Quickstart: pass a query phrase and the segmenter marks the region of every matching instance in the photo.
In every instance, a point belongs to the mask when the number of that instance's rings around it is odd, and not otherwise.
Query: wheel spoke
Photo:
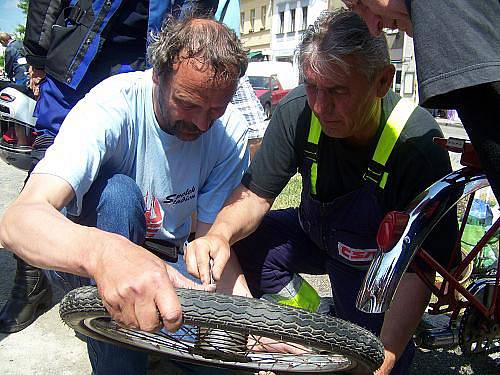
[[[121,326],[109,318],[98,318],[96,319],[87,319],[85,323],[87,327],[107,338],[143,348],[153,350],[159,354],[166,354],[180,359],[185,358],[195,358],[201,361],[205,360],[206,362],[219,360],[220,364],[237,364],[251,369],[262,370],[288,371],[292,372],[303,371],[331,371],[335,369],[348,368],[352,362],[343,356],[332,353],[327,353],[280,339],[272,339],[258,334],[249,334],[247,350],[231,353],[214,345],[209,346],[216,358],[219,354],[224,360],[215,358],[205,359],[197,352],[196,348],[200,326],[185,325],[175,333],[166,332],[162,330],[152,333],[129,329]],[[213,330],[214,336],[210,337],[210,343],[224,343],[228,336],[219,334],[220,330]],[[296,351],[301,353],[292,353],[282,352],[284,348],[289,350]],[[229,359],[228,354],[233,354],[234,358]],[[243,357],[247,359],[244,361],[237,361]]]
[[[316,372],[320,373],[357,370],[368,373],[378,368],[383,361],[383,346],[373,334],[348,322],[324,315],[312,313],[263,301],[234,296],[190,290],[178,289],[177,293],[183,309],[185,325],[175,333],[160,330],[152,333],[125,328],[114,322],[105,309],[96,287],[81,287],[67,294],[60,305],[60,315],[66,323],[80,333],[95,339],[142,350],[164,356],[177,361],[186,361],[200,365],[237,369],[252,372],[264,371],[306,373]]]

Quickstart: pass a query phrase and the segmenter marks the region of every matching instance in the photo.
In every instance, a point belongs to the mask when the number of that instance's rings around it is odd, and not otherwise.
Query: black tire
[[[332,373],[332,365],[323,367],[324,361],[317,365],[314,358],[339,356],[348,362],[347,367],[338,369],[334,372],[362,373],[371,373],[383,364],[384,350],[379,340],[370,332],[351,323],[325,315],[313,313],[260,300],[185,289],[177,289],[177,293],[182,305],[185,326],[191,326],[217,328],[231,332],[242,332],[306,346],[314,352],[309,354],[307,365],[291,369],[265,360],[261,362],[246,359],[241,361],[216,358],[207,358],[197,353],[190,353],[165,346],[160,338],[167,335],[160,333],[147,333],[119,328],[110,318],[101,301],[96,287],[82,287],[72,291],[65,296],[60,305],[60,315],[64,322],[77,331],[85,335],[99,340],[169,356],[179,360],[212,366],[253,370],[265,370],[277,372],[295,372],[310,373],[315,372]],[[99,329],[101,323],[105,329]]]

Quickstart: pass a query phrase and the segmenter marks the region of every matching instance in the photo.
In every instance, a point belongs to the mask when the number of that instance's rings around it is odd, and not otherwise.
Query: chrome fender
[[[446,176],[436,182],[413,200],[406,212],[409,216],[408,222],[401,236],[393,248],[385,252],[379,251],[373,260],[358,294],[356,304],[358,309],[367,313],[382,313],[388,309],[402,277],[416,253],[430,232],[439,221],[462,197],[489,185],[485,175],[476,169],[465,167]]]

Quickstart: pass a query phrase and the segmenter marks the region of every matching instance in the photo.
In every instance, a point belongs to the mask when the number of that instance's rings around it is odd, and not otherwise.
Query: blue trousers
[[[83,200],[81,215],[72,221],[82,225],[96,227],[105,231],[122,235],[138,244],[143,244],[145,236],[144,200],[138,187],[132,179],[123,175],[115,175],[109,178],[98,178],[93,184]],[[93,373],[97,375],[111,374],[132,375],[146,374],[147,366],[147,353],[135,351],[106,343],[101,342],[91,338],[87,338],[87,347]],[[94,284],[90,279],[70,274],[53,271],[48,271],[47,275],[52,283],[56,286],[63,289],[65,293],[77,287]]]
[[[81,215],[71,219],[76,223],[87,226],[96,227],[102,230],[122,235],[137,244],[143,244],[145,237],[146,229],[144,201],[140,190],[134,180],[124,175],[116,174],[117,175],[99,177],[92,185],[88,193],[84,196]],[[88,353],[94,375],[136,375],[147,374],[147,353],[127,349],[86,337]],[[44,271],[53,285],[61,289],[66,293],[78,287],[88,285],[96,285],[91,279],[66,273],[53,271]],[[225,375],[234,374],[235,371],[197,366],[179,362],[171,362],[173,366],[187,374],[208,375]],[[187,272],[182,257],[178,262],[172,265],[180,272],[194,280]]]
[[[339,262],[317,247],[302,230],[299,222],[297,209],[290,209],[270,211],[264,218],[258,229],[253,233],[233,246],[238,258],[253,296],[258,298],[265,294],[273,294],[279,292],[290,282],[294,273],[321,274],[328,274],[333,293],[335,316],[350,321],[371,331],[378,336],[383,322],[384,314],[367,314],[356,309],[355,304],[356,296],[367,270],[359,270]],[[415,350],[414,344],[410,341],[391,374],[396,375],[408,374]]]

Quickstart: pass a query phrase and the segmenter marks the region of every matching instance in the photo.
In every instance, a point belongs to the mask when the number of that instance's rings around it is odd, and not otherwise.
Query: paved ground
[[[87,359],[84,343],[74,337],[74,333],[60,321],[57,305],[42,316],[32,325],[19,333],[8,335],[0,334],[0,373],[6,375],[50,374],[71,375],[90,374],[90,366]],[[433,374],[499,374],[498,356],[482,356],[471,358],[461,356],[458,349],[454,351],[418,351],[412,371],[414,375]],[[0,216],[8,204],[16,197],[22,185],[25,173],[17,170],[0,161]],[[15,264],[9,252],[0,248],[0,308],[5,302],[11,289]],[[164,360],[148,372],[153,375],[165,374],[174,375],[178,373],[166,364]],[[328,282],[323,278],[314,278],[310,280],[324,296],[329,294]]]

